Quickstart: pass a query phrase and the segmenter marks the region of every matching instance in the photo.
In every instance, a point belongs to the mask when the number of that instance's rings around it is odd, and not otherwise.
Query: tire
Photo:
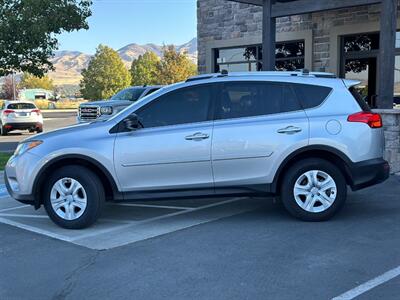
[[[304,159],[294,164],[284,175],[281,187],[281,195],[282,201],[287,211],[293,216],[301,220],[315,222],[330,220],[343,206],[346,200],[347,194],[347,186],[345,178],[341,171],[336,166],[329,162],[322,159]]]
[[[29,129],[29,131],[28,129],[29,133],[34,133],[36,131],[33,129]]]
[[[61,227],[68,229],[81,229],[89,227],[96,222],[100,215],[105,201],[105,193],[101,182],[97,175],[88,169],[78,165],[61,167],[50,175],[48,182],[43,193],[44,199],[44,205],[48,215],[52,221]],[[73,195],[72,190],[78,191]],[[61,195],[60,190],[65,196]]]
[[[39,128],[35,131],[38,133],[42,133],[43,132],[43,128]]]
[[[0,130],[1,128],[1,135],[3,136],[7,136],[8,135],[8,131],[1,123],[0,127],[1,125]]]

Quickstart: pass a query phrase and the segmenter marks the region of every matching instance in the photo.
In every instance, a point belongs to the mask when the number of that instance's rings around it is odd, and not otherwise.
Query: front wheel
[[[295,164],[288,170],[284,176],[281,187],[281,194],[283,203],[288,212],[295,217],[305,221],[324,221],[333,217],[343,206],[346,200],[347,194],[347,187],[345,179],[341,171],[336,166],[329,162],[321,159],[305,159]]]
[[[72,229],[82,229],[91,226],[98,218],[101,212],[105,198],[104,189],[101,182],[96,174],[84,167],[80,166],[66,166],[57,170],[50,176],[47,187],[44,192],[44,204],[47,212],[52,221],[63,228]]]

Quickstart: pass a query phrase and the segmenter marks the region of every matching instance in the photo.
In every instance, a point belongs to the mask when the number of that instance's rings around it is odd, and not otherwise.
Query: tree
[[[133,60],[131,67],[132,85],[154,85],[159,84],[159,68],[160,60],[158,56],[153,52],[147,52],[143,55],[140,55],[137,59]]]
[[[4,78],[3,87],[2,85],[1,95],[0,97],[4,99],[10,100],[14,99],[14,91],[16,99],[18,96],[18,91],[15,86],[15,82],[14,84],[13,79],[11,76],[8,76]],[[15,88],[15,92],[14,90]]]
[[[54,88],[53,80],[46,75],[42,77],[38,77],[28,73],[24,73],[18,86],[19,86],[20,89],[26,88],[24,89],[43,89],[51,91],[55,89]]]
[[[0,0],[0,77],[15,72],[28,72],[38,76],[43,76],[47,71],[55,69],[49,59],[57,48],[58,42],[56,35],[65,32],[69,32],[81,29],[88,29],[87,19],[91,14],[91,0]]]
[[[96,53],[89,63],[88,68],[82,71],[83,78],[80,84],[81,90],[83,97],[90,100],[101,99],[107,99],[109,98],[119,91],[129,86],[131,82],[131,76],[127,68],[126,68],[117,52],[109,47],[101,45],[97,48]]]
[[[170,84],[186,80],[189,77],[197,74],[197,68],[195,64],[188,58],[187,53],[181,53],[177,52],[174,46],[168,46],[164,48],[163,57],[161,61],[159,66],[159,70],[160,84]]]

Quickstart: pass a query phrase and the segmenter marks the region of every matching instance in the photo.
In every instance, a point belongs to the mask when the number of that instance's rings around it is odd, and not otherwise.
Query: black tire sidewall
[[[44,205],[47,212],[52,221],[63,228],[72,229],[82,229],[90,226],[97,220],[100,215],[105,200],[104,189],[101,182],[95,173],[84,167],[80,166],[67,166],[59,169],[49,176],[43,195],[44,199]],[[87,197],[87,206],[82,216],[75,220],[69,221],[70,220],[65,220],[58,216],[51,206],[50,196],[51,190],[54,184],[59,180],[66,177],[72,178],[78,181],[84,187]]]
[[[321,159],[305,159],[292,166],[286,173],[282,182],[281,191],[282,201],[285,207],[289,212],[290,214],[299,219],[306,221],[325,221],[331,219],[343,206],[346,200],[347,194],[347,186],[345,178],[340,169],[328,161]],[[294,197],[294,186],[296,181],[301,175],[310,170],[319,170],[325,172],[331,176],[335,182],[337,187],[337,193],[335,201],[332,206],[325,211],[318,213],[307,212],[298,205]]]

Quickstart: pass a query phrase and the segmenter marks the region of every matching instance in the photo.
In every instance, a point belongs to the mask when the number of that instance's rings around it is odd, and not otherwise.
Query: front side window
[[[139,109],[136,113],[144,128],[150,128],[155,127],[176,125],[190,123],[204,122],[208,120],[211,101],[212,89],[212,85],[203,85],[201,86],[190,87],[168,93],[157,98],[144,107]]]
[[[301,108],[294,93],[290,87],[286,85],[278,83],[260,82],[235,82],[223,84],[216,105],[216,119],[228,119],[275,114],[286,112],[300,110]]]

